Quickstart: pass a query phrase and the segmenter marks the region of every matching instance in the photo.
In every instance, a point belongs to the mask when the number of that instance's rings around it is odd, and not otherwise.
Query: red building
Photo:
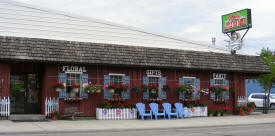
[[[0,20],[6,21],[6,26],[0,26],[0,28],[5,28],[6,31],[0,33],[0,81],[0,96],[5,97],[9,96],[11,100],[11,114],[43,114],[45,107],[44,101],[46,97],[59,97],[60,109],[61,114],[65,107],[77,107],[79,111],[83,112],[82,116],[95,116],[95,111],[97,105],[118,96],[122,97],[126,103],[146,102],[153,101],[168,102],[172,103],[180,101],[184,101],[184,97],[177,93],[175,88],[177,83],[194,85],[197,88],[209,88],[210,85],[219,85],[236,88],[235,93],[230,92],[221,103],[216,101],[211,95],[200,95],[195,98],[203,103],[207,104],[210,109],[228,108],[235,109],[237,96],[245,96],[245,79],[257,77],[259,74],[268,73],[269,69],[258,56],[250,56],[238,54],[233,56],[230,51],[189,41],[138,30],[132,28],[84,18],[83,17],[67,16],[62,13],[40,9],[19,3],[5,1],[0,6],[4,6],[8,5],[5,10],[0,9],[0,13],[5,12],[10,13],[10,18],[6,19],[0,18]],[[153,83],[159,83],[156,95],[154,95],[148,90],[136,93],[129,90],[119,93],[110,94],[109,90],[105,89],[100,93],[89,94],[84,91],[83,84],[91,82],[93,84],[100,84],[104,85],[122,82],[131,86]],[[52,87],[56,81],[64,82],[67,86],[60,92],[56,92]],[[73,92],[71,88],[73,83],[81,85],[79,92]],[[163,91],[161,87],[167,84],[171,85],[171,90],[167,92]],[[25,15],[20,17],[28,19],[20,19],[19,15]],[[15,12],[13,9],[19,9]]]

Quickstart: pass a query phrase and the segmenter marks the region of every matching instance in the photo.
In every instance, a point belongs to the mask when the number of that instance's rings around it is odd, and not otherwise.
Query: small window
[[[225,84],[225,79],[214,79],[215,81],[215,86],[224,86]]]
[[[75,84],[80,86],[81,82],[81,74],[79,73],[66,73],[67,77],[67,82],[66,80],[67,85],[66,96],[70,98],[80,97],[81,96],[80,92],[80,88],[79,87],[78,92],[74,92],[72,86],[71,88],[72,84]]]
[[[195,79],[197,78],[193,77],[184,77],[184,84],[186,85],[195,86]]]
[[[157,90],[150,90],[149,93],[149,98],[152,99],[156,99],[160,98],[161,94],[159,93],[161,93],[160,88],[160,77],[149,77],[149,84],[154,84],[158,85],[158,86]]]

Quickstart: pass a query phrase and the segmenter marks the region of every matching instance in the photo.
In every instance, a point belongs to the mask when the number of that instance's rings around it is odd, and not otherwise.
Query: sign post
[[[222,32],[227,35],[230,39],[229,44],[230,49],[231,47],[231,52],[235,54],[236,50],[240,50],[243,45],[243,39],[246,34],[251,27],[252,29],[251,11],[251,9],[244,9],[239,11],[238,11],[224,15],[222,15]],[[242,37],[241,37],[239,33],[235,32],[238,31],[243,30],[246,29],[246,31]]]

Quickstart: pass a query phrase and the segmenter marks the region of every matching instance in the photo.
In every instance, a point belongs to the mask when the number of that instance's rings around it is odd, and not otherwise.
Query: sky
[[[275,14],[275,0],[215,0],[138,0],[14,0],[16,1],[38,6],[74,14],[84,16],[116,23],[139,28],[152,32],[179,37],[181,38],[193,40],[205,43],[211,44],[211,38],[216,36],[216,45],[223,46],[228,45],[225,41],[230,39],[222,33],[221,16],[232,12],[247,8],[251,9],[252,15],[252,27],[248,32],[244,38],[244,45],[241,51],[251,55],[259,54],[262,48],[268,48],[271,50],[275,50],[275,25],[273,25],[275,20],[274,16]],[[242,34],[246,31],[239,31]]]

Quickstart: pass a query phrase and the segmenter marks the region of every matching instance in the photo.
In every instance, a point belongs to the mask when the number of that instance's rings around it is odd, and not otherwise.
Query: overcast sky
[[[211,44],[211,37],[216,37],[218,45],[225,46],[227,43],[223,41],[229,38],[222,33],[221,24],[221,15],[229,13],[246,8],[250,8],[252,11],[252,29],[250,29],[245,38],[243,51],[252,54],[259,53],[263,47],[268,47],[272,50],[275,50],[275,27],[274,23],[275,11],[275,0],[216,0],[14,0],[21,2],[51,9],[53,9],[98,19],[136,27],[153,32],[165,34],[208,43]]]

